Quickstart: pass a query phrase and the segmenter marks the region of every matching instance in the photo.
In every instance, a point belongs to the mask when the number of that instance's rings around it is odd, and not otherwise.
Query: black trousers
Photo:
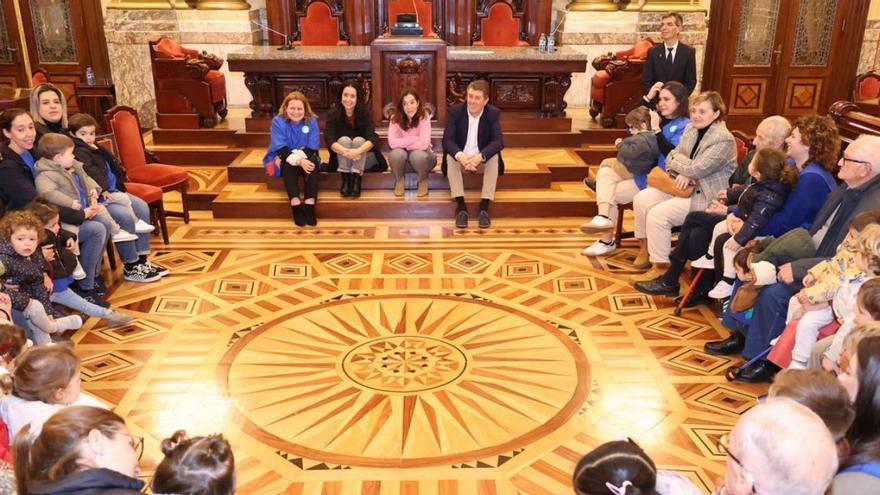
[[[690,212],[686,217],[681,229],[676,245],[670,254],[670,265],[663,278],[664,282],[668,285],[676,285],[680,276],[684,269],[686,262],[695,260],[707,253],[715,225],[725,219],[725,215],[718,215],[706,212]],[[710,290],[714,284],[714,274],[704,273],[693,294],[704,294]],[[716,241],[716,252],[720,252],[719,248],[723,247],[723,242]],[[716,268],[721,257],[716,255]],[[715,273],[721,273],[717,269]]]
[[[317,167],[311,173],[307,173],[300,167],[295,167],[285,163],[281,163],[281,173],[284,185],[289,199],[297,198],[300,196],[299,177],[303,176],[304,199],[316,199],[318,192],[319,171]]]

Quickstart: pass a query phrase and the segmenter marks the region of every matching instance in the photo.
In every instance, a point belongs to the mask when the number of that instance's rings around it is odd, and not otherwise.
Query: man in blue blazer
[[[668,13],[661,20],[660,33],[663,43],[656,45],[649,49],[645,62],[642,77],[642,83],[644,98],[648,103],[652,103],[665,82],[672,81],[678,81],[685,85],[690,95],[693,91],[697,83],[696,74],[695,49],[679,41],[679,35],[682,29],[683,20],[681,15],[677,13]]]
[[[468,214],[464,198],[463,171],[482,174],[483,180],[478,220],[479,228],[488,228],[491,224],[488,212],[489,204],[494,198],[498,176],[503,174],[504,166],[500,151],[504,148],[500,119],[500,109],[489,104],[489,84],[484,80],[474,80],[467,87],[466,102],[455,105],[449,109],[443,136],[443,156],[442,169],[449,182],[452,196],[457,204],[455,222],[457,228],[468,228]]]

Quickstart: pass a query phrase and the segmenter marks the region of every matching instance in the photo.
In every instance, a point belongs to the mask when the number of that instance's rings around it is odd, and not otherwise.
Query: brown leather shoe
[[[417,194],[418,197],[423,197],[428,195],[428,178],[421,180],[420,179],[418,183]]]
[[[393,193],[394,191],[394,195],[399,197],[404,195],[405,190],[404,183],[404,179],[402,178],[398,178],[395,183]]]
[[[653,280],[664,275],[669,266],[669,263],[654,263],[651,268],[651,269],[644,273],[631,276],[629,280],[631,284],[632,283],[641,282],[645,282]]]

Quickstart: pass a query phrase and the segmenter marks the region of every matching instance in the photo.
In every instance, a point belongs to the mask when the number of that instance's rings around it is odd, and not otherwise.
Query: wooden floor
[[[321,221],[317,228],[299,229],[283,220],[215,220],[208,211],[196,212],[189,226],[174,218],[170,248],[156,240],[153,260],[174,270],[172,275],[155,284],[124,283],[115,272],[110,302],[139,316],[136,324],[113,331],[92,318],[74,337],[77,352],[83,359],[83,389],[114,405],[135,434],[147,438],[142,474],[149,479],[160,457],[158,443],[179,427],[193,434],[223,432],[235,446],[238,494],[568,494],[573,467],[581,455],[603,442],[629,435],[647,449],[660,468],[678,470],[709,491],[723,471],[724,457],[716,442],[767,387],[726,383],[722,372],[739,361],[703,354],[702,343],[727,335],[710,309],[689,310],[675,318],[669,299],[643,296],[625,282],[634,254],[631,246],[605,259],[585,258],[578,252],[589,240],[577,230],[577,219],[497,219],[491,230],[455,230],[449,221]]]

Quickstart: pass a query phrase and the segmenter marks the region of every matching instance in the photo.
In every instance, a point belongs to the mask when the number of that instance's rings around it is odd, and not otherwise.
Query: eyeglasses
[[[144,451],[144,437],[136,436],[131,436],[131,445],[133,449],[137,454],[138,461],[141,459]]]
[[[752,475],[745,467],[741,461],[730,451],[729,444],[729,434],[720,436],[718,444],[721,450],[735,462],[742,470],[746,479],[748,480],[751,486],[751,494],[757,494],[754,477]]]
[[[871,166],[871,162],[866,161],[862,160],[858,160],[847,158],[844,154],[841,159],[844,164],[848,162],[853,162],[851,163],[857,164]]]

